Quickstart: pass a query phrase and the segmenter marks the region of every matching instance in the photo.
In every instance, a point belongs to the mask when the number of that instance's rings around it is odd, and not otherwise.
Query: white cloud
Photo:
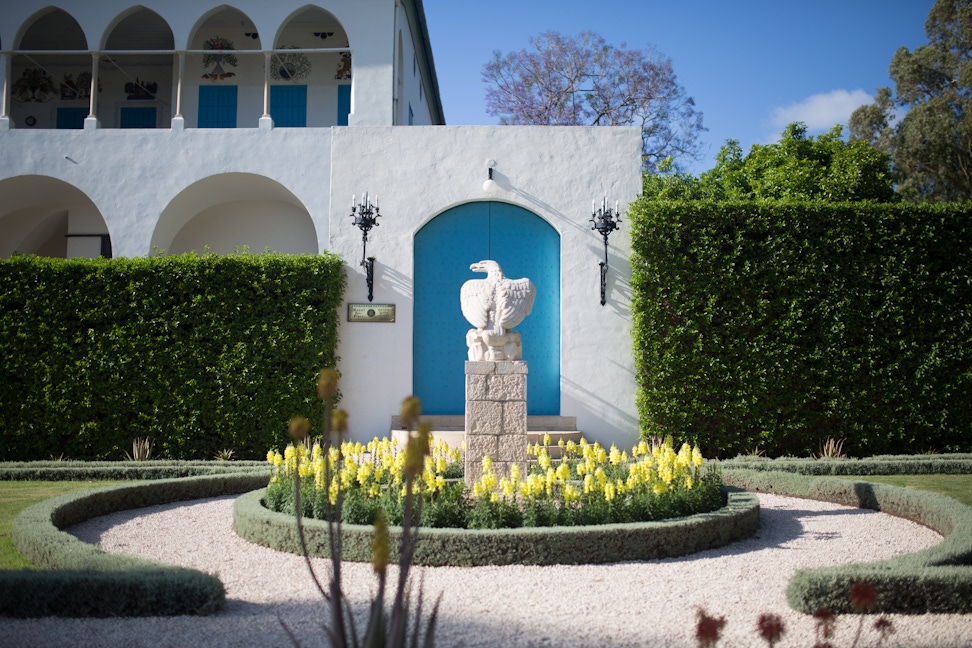
[[[776,109],[772,113],[770,120],[773,127],[780,131],[787,125],[796,121],[805,123],[809,132],[822,132],[830,129],[837,124],[847,124],[851,114],[859,106],[873,102],[873,96],[860,89],[852,91],[836,90],[826,93],[813,95],[800,102]]]

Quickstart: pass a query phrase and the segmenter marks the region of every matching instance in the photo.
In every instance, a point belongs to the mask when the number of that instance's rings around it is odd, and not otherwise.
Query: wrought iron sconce
[[[376,194],[374,204],[369,200],[367,192],[363,197],[363,203],[357,204],[356,196],[352,196],[352,207],[351,216],[354,225],[362,231],[363,255],[360,265],[365,268],[369,302],[373,301],[374,267],[375,257],[367,257],[366,250],[369,231],[374,227],[378,226],[377,220],[380,216],[378,204],[378,198]]]
[[[600,303],[603,307],[606,302],[606,285],[608,265],[608,237],[611,232],[618,229],[621,221],[618,206],[618,201],[615,202],[615,207],[613,211],[607,207],[606,198],[604,198],[600,209],[596,209],[596,202],[592,200],[592,215],[591,219],[592,229],[597,231],[601,234],[604,244],[604,259],[600,264]]]

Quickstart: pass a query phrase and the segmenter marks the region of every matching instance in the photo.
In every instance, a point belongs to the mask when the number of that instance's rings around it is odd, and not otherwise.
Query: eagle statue
[[[464,316],[475,328],[467,332],[467,344],[469,348],[469,361],[519,360],[523,357],[519,334],[509,331],[522,322],[532,309],[536,293],[535,285],[528,278],[510,279],[505,277],[498,263],[491,260],[484,260],[470,265],[470,271],[487,273],[486,279],[471,280],[464,283],[460,292],[461,309]]]

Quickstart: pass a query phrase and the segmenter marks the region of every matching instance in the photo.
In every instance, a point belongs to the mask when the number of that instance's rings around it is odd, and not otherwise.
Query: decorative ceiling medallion
[[[235,72],[228,72],[224,70],[223,64],[234,67],[238,67],[238,61],[235,55],[227,52],[235,49],[233,42],[228,39],[218,36],[205,41],[203,45],[203,49],[208,50],[214,50],[220,53],[204,54],[202,63],[206,73],[201,76],[205,79],[219,80],[235,76]],[[213,66],[213,70],[209,72],[210,66]]]
[[[270,74],[272,78],[284,80],[297,80],[302,79],[310,74],[311,70],[311,64],[307,56],[303,53],[294,53],[288,54],[274,53],[271,58],[270,67]],[[296,46],[287,46],[281,49],[300,49]]]

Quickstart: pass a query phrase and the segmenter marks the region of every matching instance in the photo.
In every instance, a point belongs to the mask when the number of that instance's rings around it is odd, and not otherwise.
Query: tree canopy
[[[869,200],[879,202],[896,200],[888,156],[864,141],[845,142],[842,137],[842,126],[836,125],[828,132],[815,138],[807,134],[806,126],[800,122],[793,122],[784,129],[779,142],[765,145],[753,145],[745,157],[737,140],[728,140],[718,154],[715,167],[697,178],[683,174],[659,175],[645,174],[644,192],[647,196],[670,199],[707,199],[723,200],[746,199],[818,199],[833,202]],[[664,163],[659,169],[668,171]]]
[[[500,124],[557,125],[633,125],[641,127],[643,140],[642,152],[644,168],[652,171],[661,160],[671,158],[676,168],[681,160],[697,159],[699,153],[698,134],[704,130],[701,113],[695,109],[694,101],[677,82],[671,60],[652,48],[636,50],[612,46],[594,32],[585,32],[576,37],[567,37],[555,32],[547,32],[530,40],[527,48],[503,54],[498,50],[493,52],[493,59],[483,67],[482,78],[486,86],[487,112],[500,118]]]
[[[890,156],[898,192],[908,200],[961,201],[972,199],[972,77],[972,0],[938,0],[929,13],[925,26],[929,42],[911,51],[901,46],[894,55],[889,72],[896,89],[880,88],[873,103],[857,109],[850,119],[850,139],[868,141]]]

